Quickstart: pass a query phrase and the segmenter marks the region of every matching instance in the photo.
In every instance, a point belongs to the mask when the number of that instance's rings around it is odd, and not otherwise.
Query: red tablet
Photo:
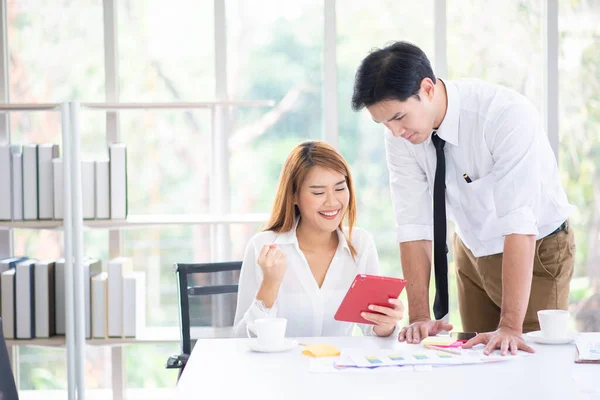
[[[407,281],[403,279],[363,274],[358,274],[351,285],[347,292],[334,317],[334,320],[359,323],[374,324],[366,320],[361,317],[361,312],[372,312],[367,307],[372,304],[390,307],[389,298],[398,298]]]

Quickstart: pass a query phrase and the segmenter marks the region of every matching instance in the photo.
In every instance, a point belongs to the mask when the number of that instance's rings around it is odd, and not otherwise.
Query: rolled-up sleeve
[[[500,222],[502,235],[519,234],[538,235],[537,221],[541,198],[541,175],[538,150],[538,142],[542,131],[537,111],[532,104],[524,102],[520,104],[514,104],[500,112],[497,118],[490,123],[489,127],[485,130],[487,143],[491,151],[494,163],[492,171],[494,175],[494,189],[493,193],[497,216]]]
[[[247,337],[246,328],[248,324],[259,318],[270,317],[275,317],[277,314],[277,302],[270,308],[266,308],[261,301],[256,300],[256,295],[260,287],[262,280],[262,272],[257,262],[258,256],[252,241],[250,241],[246,248],[245,254],[240,273],[236,311],[234,322],[233,333],[233,337]]]
[[[396,222],[396,236],[399,243],[412,241],[433,239],[433,228],[432,199],[425,172],[411,153],[404,139],[394,137],[389,130],[386,130],[385,139],[386,154],[390,180],[390,186]]]

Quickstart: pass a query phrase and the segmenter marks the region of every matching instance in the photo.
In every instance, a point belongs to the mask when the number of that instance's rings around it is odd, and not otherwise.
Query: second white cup
[[[254,322],[247,325],[247,337],[252,338],[250,332],[252,332],[256,335],[259,346],[267,348],[274,348],[280,346],[284,343],[287,324],[287,319],[283,318],[262,318],[254,321]]]
[[[551,309],[553,310],[541,310],[537,312],[542,334],[545,337],[553,339],[562,338],[566,337],[568,331],[569,311]]]

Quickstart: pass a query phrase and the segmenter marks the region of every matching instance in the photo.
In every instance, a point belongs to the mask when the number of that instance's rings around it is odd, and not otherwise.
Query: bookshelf
[[[66,347],[67,357],[68,387],[69,397],[75,399],[76,383],[83,375],[84,371],[77,372],[75,362],[76,338],[81,337],[76,330],[75,317],[76,307],[83,311],[82,305],[75,305],[74,294],[76,287],[77,277],[83,278],[82,273],[73,265],[82,265],[82,253],[73,250],[73,240],[82,234],[75,221],[81,220],[81,207],[71,207],[78,200],[73,198],[76,190],[80,189],[80,182],[74,184],[72,180],[74,176],[70,167],[74,165],[76,170],[81,167],[73,162],[79,156],[71,151],[78,148],[78,142],[73,143],[74,138],[71,132],[71,122],[70,103],[65,102],[61,103],[46,103],[0,104],[0,114],[7,114],[13,112],[59,112],[61,116],[61,126],[63,169],[63,179],[64,219],[60,221],[22,221],[22,223],[38,229],[46,229],[46,225],[50,223],[55,227],[63,227],[65,236],[63,252],[65,259],[65,313],[66,321],[64,343]],[[14,222],[6,221],[0,221],[0,227],[9,230],[0,233],[0,256],[10,257],[13,253],[12,226]],[[18,381],[18,352],[11,340],[9,352],[15,377]],[[10,129],[6,123],[6,128],[0,135],[0,141],[11,145]],[[77,243],[83,243],[81,238]],[[82,358],[80,366],[83,367]],[[8,121],[5,115],[4,121]],[[38,340],[33,338],[32,342]]]
[[[84,220],[83,225],[84,229],[131,229],[165,225],[193,225],[234,224],[264,223],[268,218],[268,214],[225,214],[221,215],[213,214],[160,214],[154,215],[140,214],[138,215],[129,215],[127,219],[123,220]],[[59,220],[40,220],[38,221],[0,221],[0,229],[63,229],[63,222]]]
[[[54,229],[64,231],[66,322],[66,335],[47,338],[7,340],[16,377],[18,377],[17,346],[36,346],[65,347],[67,355],[68,389],[68,399],[85,399],[85,375],[84,362],[86,345],[112,346],[113,382],[113,399],[123,399],[124,361],[122,350],[123,345],[135,343],[174,343],[180,340],[179,328],[145,328],[134,338],[85,339],[85,324],[76,321],[84,321],[83,260],[83,229],[107,230],[111,232],[109,238],[109,259],[122,255],[121,230],[167,225],[208,225],[212,227],[234,224],[263,223],[268,219],[268,214],[237,214],[221,211],[219,206],[211,208],[211,214],[130,215],[124,220],[83,220],[82,208],[80,128],[80,114],[82,110],[106,112],[107,120],[111,119],[117,123],[107,123],[107,143],[119,141],[117,113],[129,110],[174,110],[209,109],[212,117],[212,130],[213,144],[224,129],[222,119],[231,107],[270,107],[274,105],[274,101],[216,101],[212,102],[132,103],[107,102],[103,103],[81,103],[77,102],[26,104],[0,104],[0,113],[47,111],[61,112],[62,138],[64,220],[0,221],[0,256],[12,255],[12,229]],[[231,335],[231,328],[193,328],[192,338],[227,337]],[[218,153],[216,157],[222,162],[228,147],[221,145],[212,148]],[[10,135],[0,133],[0,142],[10,143]],[[116,127],[117,132],[111,132],[111,127]],[[211,166],[218,169],[218,163]]]
[[[114,346],[144,343],[148,344],[159,343],[178,343],[180,340],[180,333],[178,328],[167,327],[163,328],[143,328],[135,338],[118,338],[96,339],[86,339],[86,345],[101,346]],[[64,347],[66,343],[65,336],[54,336],[49,338],[23,339],[7,340],[7,346],[31,346],[54,347]],[[216,338],[224,338],[231,337],[232,332],[230,327],[193,327],[191,331],[191,336],[193,339]]]

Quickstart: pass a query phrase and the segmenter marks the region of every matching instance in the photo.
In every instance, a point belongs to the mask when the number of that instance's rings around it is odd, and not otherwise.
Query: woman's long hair
[[[345,236],[353,257],[357,254],[351,241],[352,233],[356,218],[356,203],[353,183],[349,166],[340,154],[330,145],[322,141],[306,141],[295,147],[288,156],[282,170],[276,195],[272,209],[270,218],[263,231],[273,231],[277,233],[286,232],[292,230],[296,219],[300,215],[300,210],[294,203],[295,197],[304,181],[310,169],[315,166],[320,166],[338,172],[345,177],[349,193],[349,202],[346,210],[340,222],[339,228]],[[349,233],[347,237],[343,230],[343,223],[347,217]]]

